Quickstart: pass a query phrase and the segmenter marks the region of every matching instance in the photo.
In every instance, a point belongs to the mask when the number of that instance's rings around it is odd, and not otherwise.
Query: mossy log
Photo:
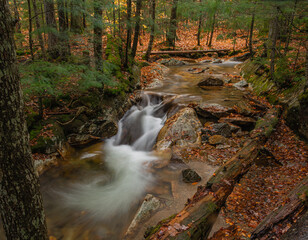
[[[308,195],[308,176],[303,180],[301,181],[293,191],[289,194],[287,199],[283,203],[280,207],[277,208],[266,217],[257,227],[252,234],[251,239],[260,239],[264,240],[271,239],[278,239],[281,232],[279,229],[285,229],[286,226],[293,223],[295,218],[303,214],[307,211]]]
[[[225,203],[228,197],[232,192],[235,185],[248,170],[251,167],[258,155],[259,150],[263,145],[270,134],[273,130],[278,121],[279,111],[273,108],[268,110],[263,119],[261,119],[256,127],[251,133],[251,137],[239,152],[225,164],[218,169],[209,180],[205,186],[199,187],[193,198],[188,200],[187,206],[169,222],[163,225],[151,236],[146,239],[201,239],[206,239],[212,227],[221,208]]]

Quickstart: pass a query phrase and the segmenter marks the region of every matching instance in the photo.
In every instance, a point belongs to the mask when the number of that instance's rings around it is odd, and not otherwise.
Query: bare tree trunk
[[[202,23],[203,16],[201,15],[199,18],[198,25],[197,40],[197,44],[198,46],[202,45],[200,43],[201,39],[201,35]],[[203,0],[200,0],[200,4],[202,1]]]
[[[30,0],[27,0],[28,7],[29,21],[29,33],[28,31],[29,35],[28,33],[29,37],[29,46],[32,60],[34,60],[33,46],[32,31],[32,17],[31,4]]]
[[[271,35],[270,33],[271,39],[271,44],[270,61],[270,76],[273,80],[274,79],[275,65],[276,49],[276,45],[278,33],[278,17],[276,12],[276,15],[272,21],[271,28]]]
[[[70,2],[71,18],[71,22],[70,28],[71,32],[77,33],[79,34],[83,32],[82,15],[82,10],[81,12],[82,6],[82,2],[78,0],[71,0]]]
[[[57,30],[57,26],[55,16],[54,1],[52,0],[45,0],[44,5],[45,3],[45,12],[46,22],[48,29],[48,53],[51,58],[54,59],[58,58],[60,56],[58,42]]]
[[[177,25],[177,8],[178,0],[173,0],[171,12],[170,23],[169,27],[169,31],[167,33],[167,41],[169,46],[175,48],[176,33]]]
[[[42,35],[40,31],[41,31],[41,27],[39,19],[39,15],[37,7],[37,3],[36,0],[32,0],[33,7],[34,13],[35,17],[34,15],[36,26],[36,28],[38,33],[37,33],[40,46],[42,53],[42,54],[45,58],[45,48],[43,39]]]
[[[16,32],[21,33],[21,29],[20,18],[18,8],[16,1],[16,0],[13,1],[14,5],[14,15],[16,22],[17,20],[16,27]]]
[[[153,47],[155,31],[155,20],[156,16],[155,14],[156,8],[156,4],[155,0],[152,0],[151,3],[152,3],[151,8],[152,19],[151,26],[150,40],[149,43],[145,57],[145,58],[148,62],[149,58],[149,57]]]
[[[60,55],[62,60],[66,60],[67,58],[70,54],[70,47],[69,40],[68,29],[66,24],[65,13],[65,0],[57,0],[58,9],[59,27],[59,47]]]
[[[142,0],[137,0],[136,5],[136,15],[135,13],[136,18],[135,29],[133,43],[132,50],[131,54],[133,60],[134,59],[136,54],[138,43],[140,31],[140,17],[142,4]]]
[[[213,16],[213,20],[210,36],[208,46],[211,47],[212,43],[213,35],[215,26],[216,14],[215,12]]]
[[[255,14],[253,11],[251,22],[250,28],[249,41],[249,51],[252,56],[253,54],[253,48],[252,44],[253,40],[253,32],[254,26]]]
[[[103,68],[102,51],[102,11],[101,2],[100,2],[97,0],[95,1],[94,2],[94,37],[93,35],[94,43],[94,48],[95,66],[97,71],[99,71],[103,72]]]
[[[294,6],[290,21],[289,25],[287,29],[287,37],[284,50],[284,56],[286,56],[286,55],[289,50],[289,45],[292,35],[292,30],[295,13],[297,5],[298,0],[295,0],[294,2]]]
[[[33,239],[48,240],[45,217],[39,186],[39,181],[34,169],[33,161],[31,151],[29,144],[29,137],[25,120],[23,99],[16,59],[13,31],[14,25],[14,21],[11,16],[7,0],[2,0],[0,3],[0,47],[0,73],[1,77],[0,84],[0,181],[0,212],[4,229],[8,240],[27,239]]]
[[[127,68],[129,60],[128,61],[129,55],[129,51],[131,47],[131,34],[132,30],[131,21],[132,3],[132,1],[131,0],[127,0],[127,36],[126,41],[125,58],[124,67]]]

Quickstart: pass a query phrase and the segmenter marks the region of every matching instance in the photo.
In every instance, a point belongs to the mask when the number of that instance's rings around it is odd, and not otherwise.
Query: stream
[[[138,228],[138,233],[128,239],[143,239],[143,234],[148,227],[154,225],[159,221],[181,210],[188,198],[192,196],[199,185],[204,185],[217,167],[203,162],[193,161],[184,166],[180,163],[170,163],[167,167],[160,169],[152,169],[150,164],[158,158],[151,151],[156,141],[157,135],[167,119],[168,109],[194,102],[218,103],[224,106],[232,107],[236,102],[241,101],[243,93],[234,87],[213,87],[207,90],[199,88],[196,84],[206,75],[200,74],[193,74],[189,72],[189,68],[210,68],[211,75],[239,74],[235,67],[239,62],[226,62],[221,64],[201,64],[178,66],[171,67],[163,80],[163,86],[143,91],[141,101],[130,109],[118,123],[118,132],[114,137],[88,147],[70,152],[69,159],[59,166],[51,168],[40,177],[49,234],[59,240],[103,239],[114,240],[123,239],[126,231],[146,194],[151,194],[159,199],[162,203],[160,209]],[[193,169],[197,169],[203,181],[195,185],[184,183],[181,179],[181,171],[188,166]],[[172,97],[172,104],[169,103]]]

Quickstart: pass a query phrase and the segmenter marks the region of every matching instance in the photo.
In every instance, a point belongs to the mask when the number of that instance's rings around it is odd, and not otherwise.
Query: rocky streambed
[[[219,167],[229,162],[253,139],[259,136],[258,132],[266,130],[261,120],[270,106],[252,97],[247,89],[247,83],[239,80],[239,71],[236,67],[238,62],[187,64],[178,60],[173,63],[164,60],[169,67],[160,66],[163,77],[157,78],[143,90],[136,93],[131,102],[136,103],[124,116],[117,126],[118,132],[114,137],[86,148],[79,149],[73,148],[66,155],[64,163],[45,172],[41,177],[46,212],[50,235],[58,239],[135,239],[152,238],[164,236],[164,227],[166,222],[168,236],[175,236],[188,230],[190,226],[189,222],[174,222],[178,224],[168,224],[184,207],[200,198],[200,194],[188,201],[193,195],[205,185]],[[113,126],[102,120],[102,122],[89,122],[88,131],[93,124],[103,131]],[[225,225],[223,218],[219,217],[214,226],[212,232]],[[84,134],[73,136],[71,144],[74,148],[74,143],[84,143],[77,139]],[[163,219],[167,219],[164,223],[156,224]],[[256,128],[255,135],[250,132]],[[273,112],[273,118],[277,117]],[[269,162],[261,164],[273,164]],[[175,64],[180,66],[169,66]]]

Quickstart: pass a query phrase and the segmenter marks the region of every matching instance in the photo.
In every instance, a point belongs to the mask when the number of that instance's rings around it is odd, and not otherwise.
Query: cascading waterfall
[[[141,103],[131,108],[120,121],[118,133],[113,137],[105,142],[103,149],[105,153],[105,164],[110,172],[111,178],[106,179],[106,176],[99,176],[91,179],[86,183],[75,183],[65,192],[59,193],[64,200],[65,206],[82,211],[86,211],[92,217],[100,219],[105,219],[118,214],[123,214],[129,210],[133,204],[143,196],[146,188],[152,180],[152,176],[147,169],[147,163],[155,160],[158,158],[153,156],[150,152],[156,140],[156,138],[166,119],[165,104],[156,96],[151,96],[144,93]]]

